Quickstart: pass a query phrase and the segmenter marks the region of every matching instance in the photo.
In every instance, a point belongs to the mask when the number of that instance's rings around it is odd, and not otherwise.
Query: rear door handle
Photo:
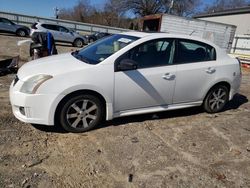
[[[163,75],[162,78],[166,80],[174,80],[175,79],[175,75],[170,73],[167,73]]]
[[[210,74],[214,73],[216,70],[215,68],[210,67],[205,70],[205,71]]]

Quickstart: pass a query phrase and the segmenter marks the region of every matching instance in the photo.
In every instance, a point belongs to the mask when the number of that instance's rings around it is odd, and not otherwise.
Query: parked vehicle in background
[[[183,34],[187,35],[196,36],[210,41],[214,43],[229,53],[232,47],[233,42],[236,29],[236,26],[232,25],[213,22],[196,19],[188,18],[166,14],[157,14],[153,15],[146,16],[141,19],[142,25],[142,31],[154,31],[170,33],[177,34]]]
[[[97,32],[89,35],[84,36],[87,38],[89,44],[90,43],[91,43],[102,38],[107,37],[105,36],[109,36],[112,34],[108,33],[101,32]]]
[[[14,115],[20,120],[28,123],[54,125],[57,121],[65,130],[73,132],[83,132],[91,129],[98,125],[103,119],[109,120],[118,117],[185,108],[197,106],[201,106],[209,113],[215,113],[221,111],[229,100],[237,93],[241,82],[241,70],[240,63],[237,59],[229,57],[224,50],[206,40],[191,36],[159,33],[127,32],[110,36],[89,45],[79,51],[40,59],[26,64],[20,68],[16,77],[10,87],[10,99]]]
[[[17,24],[13,22],[8,19],[0,17],[0,31],[9,33],[13,33],[17,35],[17,36],[26,37],[24,36],[29,36],[30,32],[30,29],[28,27],[21,25]]]
[[[77,33],[71,29],[69,29],[63,26],[56,24],[47,23],[35,22],[31,27],[31,36],[36,32],[50,32],[53,36],[55,41],[58,42],[71,43],[73,46],[78,47],[83,47],[84,44],[87,44],[87,38]]]

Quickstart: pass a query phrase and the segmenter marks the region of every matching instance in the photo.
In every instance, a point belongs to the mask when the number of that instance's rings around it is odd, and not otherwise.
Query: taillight
[[[36,24],[37,26],[37,23],[33,23],[35,24],[32,24],[31,28],[33,29],[37,29]]]

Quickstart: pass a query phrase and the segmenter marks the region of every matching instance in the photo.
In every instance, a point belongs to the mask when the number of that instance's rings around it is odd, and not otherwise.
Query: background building
[[[225,10],[218,12],[203,14],[199,14],[193,17],[195,18],[203,20],[211,21],[221,23],[229,24],[237,26],[236,35],[250,35],[250,6],[246,7],[233,9]]]
[[[193,17],[195,18],[208,21],[229,24],[237,26],[233,43],[231,53],[242,55],[243,55],[241,58],[243,62],[250,63],[250,6],[247,7],[239,8],[220,11],[221,12],[214,12],[212,13],[200,14]]]

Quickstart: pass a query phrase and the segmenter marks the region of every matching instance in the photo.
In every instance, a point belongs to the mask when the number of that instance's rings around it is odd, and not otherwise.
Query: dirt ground
[[[211,115],[203,112],[201,108],[196,108],[122,118],[107,122],[90,132],[79,134],[65,133],[60,128],[41,126],[34,126],[20,122],[12,114],[9,100],[8,91],[13,75],[0,77],[0,187],[37,187],[41,188],[66,187],[106,187],[124,188],[131,187],[149,188],[182,187],[228,187],[250,187],[250,101],[250,70],[244,70],[240,93],[229,103],[223,112]],[[18,55],[20,51],[15,45],[18,38],[13,36],[0,35],[0,57]],[[59,52],[70,51],[73,47],[59,46]]]

